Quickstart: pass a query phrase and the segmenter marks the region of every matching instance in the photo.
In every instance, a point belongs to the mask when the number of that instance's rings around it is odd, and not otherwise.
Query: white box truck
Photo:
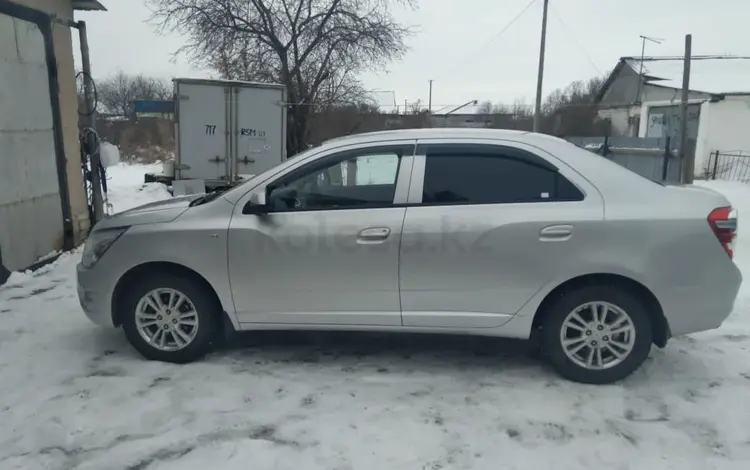
[[[221,80],[177,78],[173,80],[175,93],[175,126],[176,156],[174,167],[175,194],[181,193],[176,186],[194,187],[203,186],[207,191],[233,185],[248,177],[266,170],[276,165],[286,158],[286,91],[284,85]],[[176,183],[184,180],[182,186]]]

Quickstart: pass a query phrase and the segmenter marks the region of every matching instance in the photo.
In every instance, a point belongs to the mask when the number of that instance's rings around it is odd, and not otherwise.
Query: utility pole
[[[84,90],[87,112],[87,125],[90,129],[95,131],[96,118],[95,101],[94,93],[92,87],[92,80],[89,48],[88,44],[86,23],[79,20],[78,25],[79,38],[81,50],[84,84]],[[89,137],[89,148],[85,149],[86,153],[90,155],[92,199],[94,218],[92,225],[104,218],[104,211],[101,176],[100,169],[101,163],[99,149],[93,147],[94,144]]]
[[[643,80],[643,65],[645,53],[645,47],[646,41],[653,42],[660,45],[663,39],[655,38],[642,35],[639,35],[642,41],[642,50],[640,64],[639,77],[636,94],[634,99],[634,103],[638,102],[642,102],[640,95],[641,88]]]
[[[428,111],[431,115],[432,103],[432,95],[433,81],[431,78],[429,81],[429,90],[428,107]]]
[[[694,176],[695,156],[694,150],[689,152],[687,150],[687,140],[688,98],[691,62],[692,37],[690,33],[685,36],[685,50],[683,70],[683,77],[680,110],[680,142],[679,153],[682,165],[682,177],[681,179],[683,184],[692,184]]]
[[[546,36],[547,21],[549,0],[544,0],[543,7],[543,13],[540,50],[536,96],[535,109],[533,123],[533,132],[541,132],[541,107],[542,95],[543,77],[545,56]]]

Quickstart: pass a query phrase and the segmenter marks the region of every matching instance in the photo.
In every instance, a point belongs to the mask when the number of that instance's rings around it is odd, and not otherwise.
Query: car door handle
[[[571,238],[573,234],[573,225],[551,225],[553,226],[548,226],[542,229],[538,238],[542,241],[563,241],[567,240]]]
[[[387,239],[390,234],[390,229],[386,227],[372,227],[361,230],[358,235],[358,241],[363,243],[381,241]]]

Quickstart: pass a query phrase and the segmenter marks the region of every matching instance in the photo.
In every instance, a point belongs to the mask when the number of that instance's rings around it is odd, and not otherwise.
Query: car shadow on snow
[[[531,341],[466,335],[352,332],[253,331],[236,334],[210,357],[209,361],[230,361],[236,371],[249,371],[263,365],[299,365],[357,373],[423,372],[445,374],[477,373],[490,375],[499,374],[506,378],[534,378],[550,386],[560,385],[559,376],[549,367],[537,343]],[[695,349],[689,347],[701,344],[692,338],[673,339],[666,349],[653,347],[649,356],[642,366],[619,384],[627,389],[649,389],[674,388],[674,381],[680,381],[685,387],[696,386],[703,388],[722,382],[721,372],[712,370],[704,361],[706,343]]]
[[[341,367],[346,372],[362,367],[384,373],[399,369],[428,369],[432,366],[440,367],[448,364],[465,368],[483,368],[490,367],[498,371],[512,369],[538,369],[544,364],[532,342],[488,337],[434,334],[415,334],[403,333],[395,334],[364,332],[340,332],[262,331],[236,333],[212,357],[229,356],[250,363],[315,364],[319,366]]]
[[[420,373],[448,375],[477,374],[515,380],[521,377],[539,381],[549,386],[560,385],[559,377],[548,366],[537,345],[531,341],[464,335],[397,333],[300,331],[252,331],[232,334],[206,358],[193,365],[200,369],[217,365],[229,366],[233,372],[263,373],[285,367],[313,369],[358,374]],[[689,346],[697,341],[691,339],[676,339],[664,351],[654,347],[644,365],[621,383],[626,388],[659,390],[662,386],[673,387],[675,380],[691,384],[715,384],[723,381],[700,358],[706,353],[702,349],[691,351]],[[78,343],[77,347],[98,351],[95,370],[110,364],[128,367],[143,360],[128,344],[121,331],[104,331]]]

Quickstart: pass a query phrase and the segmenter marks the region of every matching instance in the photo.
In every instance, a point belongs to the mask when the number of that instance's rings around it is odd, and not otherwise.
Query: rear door
[[[404,326],[472,328],[500,326],[508,320],[541,288],[585,252],[587,243],[594,232],[590,229],[603,218],[602,200],[597,191],[584,179],[561,162],[535,148],[520,143],[476,140],[450,141],[436,139],[418,141],[402,237],[400,264],[400,284]]]
[[[178,82],[177,88],[178,110],[178,148],[181,179],[195,179],[218,180],[226,178],[229,173],[229,149],[228,108],[229,87],[214,83],[186,82]]]

